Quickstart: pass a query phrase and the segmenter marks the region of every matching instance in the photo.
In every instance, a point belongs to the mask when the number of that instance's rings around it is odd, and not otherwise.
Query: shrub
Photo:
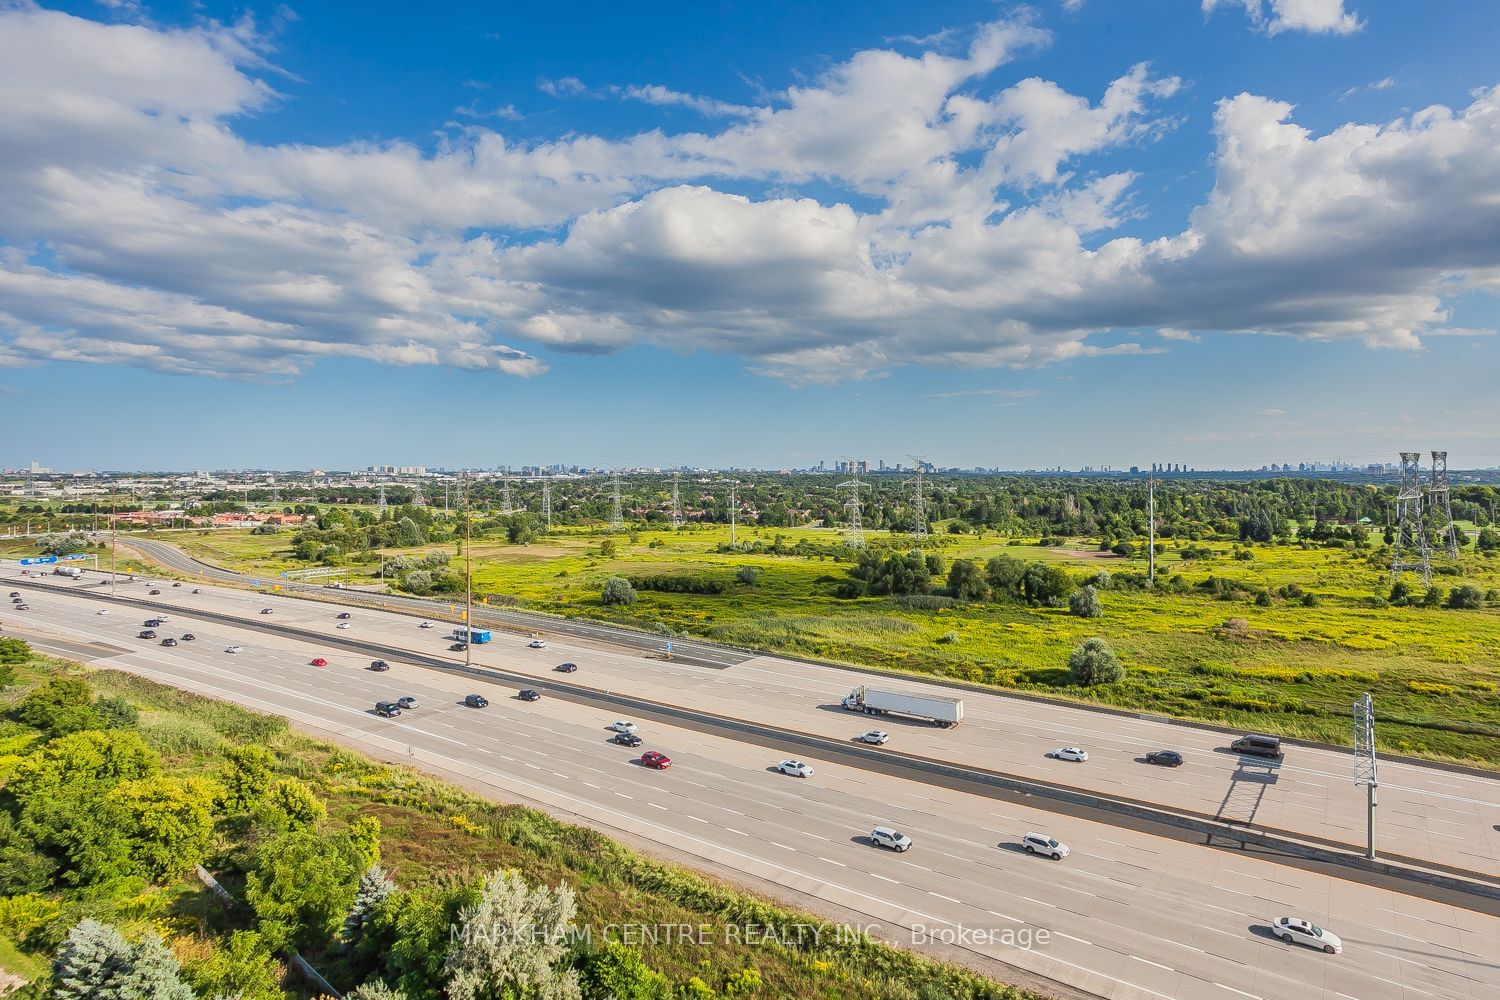
[[[1307,592],[1302,595],[1301,603],[1303,607],[1313,608],[1321,605],[1321,600],[1318,595],[1312,592]]]
[[[741,566],[736,572],[736,581],[742,584],[749,585],[754,585],[758,582],[759,574],[759,570],[753,566]]]
[[[1118,682],[1125,676],[1125,668],[1107,642],[1101,638],[1090,638],[1075,648],[1068,660],[1068,668],[1072,681],[1077,685],[1088,686]]]
[[[1484,601],[1484,595],[1477,587],[1466,584],[1455,587],[1448,595],[1446,604],[1448,608],[1454,609],[1472,610],[1482,608]]]
[[[603,587],[601,599],[605,605],[631,605],[635,603],[637,595],[631,581],[623,577],[615,576],[608,579]]]
[[[1069,597],[1069,610],[1072,615],[1084,618],[1102,618],[1102,606],[1099,600],[1095,586],[1090,584]]]
[[[17,719],[53,737],[87,729],[98,728],[100,720],[93,708],[93,691],[86,680],[72,677],[57,677],[47,681],[27,695],[17,710]]]
[[[957,642],[959,638],[957,631],[948,631],[934,641],[940,644],[953,644]]]
[[[1255,598],[1255,605],[1259,607],[1269,607],[1273,604],[1271,596],[1268,592],[1262,591]]]

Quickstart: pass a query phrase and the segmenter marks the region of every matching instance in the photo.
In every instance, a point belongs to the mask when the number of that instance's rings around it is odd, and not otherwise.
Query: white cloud
[[[1344,0],[1202,0],[1202,7],[1206,14],[1221,6],[1242,6],[1254,25],[1272,36],[1284,31],[1302,31],[1310,33],[1348,34],[1361,31],[1364,25],[1357,15],[1344,9]],[[1270,9],[1269,18],[1266,9],[1268,5]]]
[[[615,95],[733,116],[715,129],[520,143],[476,122],[428,151],[408,144],[264,145],[240,136],[234,122],[283,98],[264,82],[263,43],[243,26],[174,31],[90,22],[51,11],[0,9],[0,365],[63,359],[242,377],[289,378],[324,356],[534,375],[546,370],[541,353],[612,352],[640,343],[738,355],[755,371],[799,385],[878,376],[900,365],[994,367],[1157,352],[1165,348],[1099,334],[1152,329],[1166,342],[1233,330],[1415,349],[1427,333],[1455,333],[1447,303],[1468,291],[1500,291],[1500,95],[1480,90],[1467,109],[1432,108],[1381,125],[1347,125],[1320,136],[1294,124],[1290,105],[1245,93],[1221,102],[1214,119],[1215,187],[1184,229],[1151,238],[1116,234],[1123,220],[1143,228],[1132,172],[1089,173],[1082,158],[1151,140],[1179,83],[1136,65],[1091,98],[1036,77],[997,79],[1007,62],[1048,37],[1025,18],[943,36],[944,52],[863,51],[752,109],[657,88],[614,88]],[[588,93],[575,78],[548,84],[557,95]]]
[[[625,98],[659,106],[682,106],[711,117],[743,117],[753,114],[755,109],[745,106],[676,91],[660,85],[632,86],[615,89]]]
[[[478,101],[472,101],[468,104],[455,107],[454,113],[468,118],[481,119],[498,119],[508,121],[520,121],[524,116],[511,104],[490,108],[480,108]]]
[[[569,76],[558,79],[541,78],[538,82],[538,89],[544,93],[558,97],[575,97],[586,93],[588,89],[578,78]]]

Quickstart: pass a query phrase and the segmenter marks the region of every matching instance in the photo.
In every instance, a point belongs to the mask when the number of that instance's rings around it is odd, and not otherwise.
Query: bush
[[[1484,595],[1477,587],[1465,584],[1454,588],[1448,595],[1446,604],[1449,609],[1473,610],[1482,608],[1484,601]]]
[[[1125,668],[1107,642],[1101,638],[1090,638],[1075,648],[1068,660],[1068,669],[1073,683],[1083,686],[1090,686],[1119,682],[1125,675]]]
[[[31,647],[25,641],[11,637],[0,637],[0,664],[13,665],[23,664],[29,660],[32,654]]]
[[[948,631],[934,641],[939,644],[953,644],[957,642],[959,638],[957,631]]]
[[[1090,584],[1069,597],[1069,610],[1072,615],[1084,618],[1102,618],[1102,606],[1098,598],[1097,591],[1094,585]]]
[[[622,577],[616,576],[608,579],[603,588],[601,598],[604,605],[631,605],[636,602],[637,594],[629,579]]]
[[[47,681],[27,695],[17,710],[17,718],[22,722],[44,732],[51,737],[99,727],[100,720],[93,708],[93,692],[88,682],[80,678],[58,677]]]
[[[754,585],[758,582],[759,574],[759,570],[753,566],[741,566],[736,572],[736,581],[742,584],[749,585]]]

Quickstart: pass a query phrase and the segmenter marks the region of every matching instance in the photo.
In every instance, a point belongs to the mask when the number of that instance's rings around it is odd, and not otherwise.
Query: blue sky
[[[622,5],[471,7],[412,16],[409,5],[1,6],[0,152],[0,416],[10,428],[0,466],[37,460],[57,468],[589,464],[805,465],[849,455],[1016,468],[1180,462],[1203,468],[1310,459],[1391,460],[1398,449],[1448,448],[1454,466],[1499,465],[1495,290],[1500,289],[1500,74],[1493,65],[1500,17],[1484,4],[1443,5],[1440,13],[1395,0],[1090,0],[1033,4],[687,4],[645,12]]]

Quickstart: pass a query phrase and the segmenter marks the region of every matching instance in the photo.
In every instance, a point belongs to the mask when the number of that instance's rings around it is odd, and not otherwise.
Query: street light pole
[[[117,502],[113,490],[111,491],[112,507],[111,527],[112,531],[111,546],[111,597],[115,597],[116,577],[117,539],[118,523],[116,514],[117,510]]]
[[[470,501],[466,470],[463,474],[463,505],[465,521],[465,556],[466,602],[464,621],[465,642],[464,647],[466,668],[471,665],[473,633],[472,620],[472,601],[471,520]]]
[[[1373,861],[1375,857],[1375,810],[1378,804],[1377,797],[1378,782],[1374,735],[1373,701],[1369,692],[1353,703],[1354,779],[1356,785],[1363,785],[1367,791],[1367,844],[1366,857]]]

